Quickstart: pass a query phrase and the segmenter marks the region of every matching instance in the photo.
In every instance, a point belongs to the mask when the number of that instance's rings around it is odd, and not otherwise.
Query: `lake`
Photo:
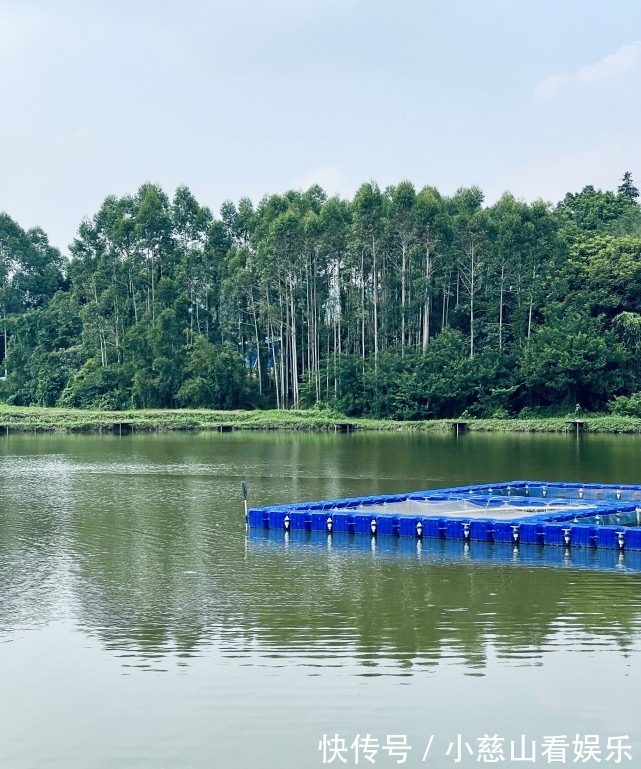
[[[641,753],[641,575],[614,552],[600,561],[593,552],[569,560],[560,548],[551,556],[454,543],[293,536],[245,530],[240,483],[248,481],[251,505],[404,491],[513,479],[641,483],[641,438],[634,436],[475,434],[470,435],[255,433],[161,434],[124,436],[12,435],[0,438],[0,758],[1,769],[214,769],[305,769],[324,766],[429,767],[504,765],[640,765]]]

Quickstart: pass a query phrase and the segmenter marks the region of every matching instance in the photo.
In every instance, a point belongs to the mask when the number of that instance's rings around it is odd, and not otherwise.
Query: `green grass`
[[[542,417],[538,418],[500,420],[496,419],[485,419],[471,420],[469,426],[470,430],[500,432],[575,432],[575,427],[571,422],[575,417]],[[634,417],[625,417],[594,414],[596,415],[581,415],[580,419],[584,422],[583,431],[591,433],[641,433],[641,419]]]
[[[359,430],[380,431],[423,431],[442,432],[451,431],[453,420],[407,421],[403,422],[362,418],[350,418],[324,410],[288,411],[268,410],[264,411],[160,410],[98,411],[71,409],[8,406],[0,404],[0,431],[11,431],[112,432],[119,423],[130,423],[135,431],[213,430],[227,426],[235,430],[334,430],[338,424],[349,423]],[[473,432],[569,432],[575,429],[569,422],[573,417],[527,418],[523,419],[467,419],[468,429]],[[606,415],[582,415],[587,433],[641,433],[641,418]]]

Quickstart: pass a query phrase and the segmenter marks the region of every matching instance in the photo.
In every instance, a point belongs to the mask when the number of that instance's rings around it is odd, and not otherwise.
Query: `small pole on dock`
[[[248,490],[246,482],[242,480],[241,485],[241,490],[243,495],[244,503],[245,520],[247,523],[248,517],[248,506],[247,502]]]

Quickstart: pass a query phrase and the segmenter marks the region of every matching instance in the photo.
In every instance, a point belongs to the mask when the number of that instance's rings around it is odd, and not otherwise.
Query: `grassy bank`
[[[275,411],[151,410],[105,411],[9,406],[0,405],[0,433],[44,431],[79,432],[107,432],[196,430],[303,430],[330,431],[350,429],[376,431],[421,431],[444,432],[453,430],[453,420],[437,420],[414,422],[396,422],[385,420],[350,418],[319,410],[299,411]],[[575,428],[570,422],[571,416],[527,419],[468,419],[467,426],[468,431],[501,432],[574,432]],[[583,429],[591,433],[641,433],[641,419],[630,417],[585,415]]]

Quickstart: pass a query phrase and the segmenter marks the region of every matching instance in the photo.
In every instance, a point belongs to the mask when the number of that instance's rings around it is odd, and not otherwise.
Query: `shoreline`
[[[641,418],[606,415],[581,415],[580,419],[571,416],[522,419],[473,418],[445,419],[421,421],[396,421],[366,418],[351,418],[317,410],[297,411],[225,411],[180,409],[164,410],[101,411],[39,407],[20,407],[0,405],[0,436],[15,433],[48,432],[129,434],[133,432],[204,431],[230,432],[239,430],[344,432],[363,431],[376,432],[458,432],[474,432],[565,433],[616,433],[641,434]]]

